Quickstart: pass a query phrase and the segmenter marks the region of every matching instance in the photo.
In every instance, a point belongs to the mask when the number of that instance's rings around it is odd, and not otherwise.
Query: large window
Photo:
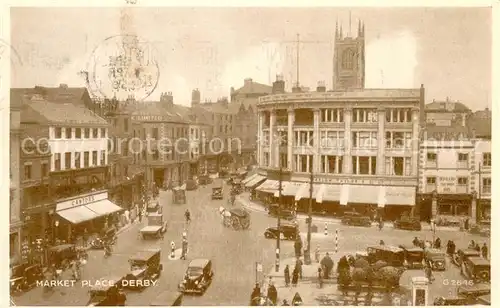
[[[342,173],[342,156],[338,156],[322,155],[321,158],[321,173],[339,174]]]
[[[98,151],[92,151],[92,164],[93,166],[97,166],[98,164]]]
[[[431,185],[435,185],[436,183],[436,177],[427,177],[426,179],[426,183]]]
[[[339,148],[343,147],[344,143],[344,131],[329,131],[323,130],[322,132],[321,130],[320,141],[320,147],[323,148]]]
[[[74,156],[74,160],[75,168],[81,168],[81,156],[79,152],[75,152]]]
[[[65,138],[68,139],[72,139],[72,128],[66,127],[65,130]]]
[[[342,54],[342,69],[348,70],[352,70],[354,68],[355,54],[354,50],[352,49],[346,49]]]
[[[56,127],[55,130],[55,139],[61,139],[62,137],[62,128],[60,127]]]
[[[41,176],[44,177],[48,176],[49,168],[49,164],[47,162],[43,162],[42,164],[41,162]]]
[[[84,168],[88,168],[89,167],[90,153],[87,151],[85,151],[84,154]]]
[[[270,144],[270,135],[269,131],[264,131],[262,134],[263,138],[262,142],[262,146],[269,146]]]
[[[437,161],[437,153],[427,153],[427,161]]]
[[[80,128],[75,128],[75,137],[76,139],[80,139],[82,138],[82,134],[81,130],[83,129]]]
[[[159,131],[158,127],[154,127],[152,133],[153,136],[152,137],[153,139],[158,140],[159,138]]]
[[[85,128],[84,131],[84,138],[89,139],[90,137],[90,128]]]
[[[335,108],[333,109],[321,109],[321,122],[328,123],[340,123],[344,121],[343,118],[343,109],[339,108]]]
[[[491,153],[483,153],[483,166],[487,167],[491,167]]]
[[[412,137],[412,133],[410,132],[387,131],[386,131],[386,148],[393,148],[398,149],[405,148],[409,149],[412,145],[411,139]]]
[[[352,112],[352,119],[354,123],[373,123],[378,121],[378,118],[377,109],[359,108],[354,108]]]
[[[311,171],[313,167],[313,156],[311,155],[293,155],[295,156],[295,160],[296,172],[307,172],[307,173],[311,172]]]
[[[263,164],[265,167],[269,166],[270,162],[270,156],[269,152],[264,152],[264,160]]]
[[[459,153],[458,156],[458,161],[461,162],[467,162],[468,160],[468,154],[466,153]]]
[[[357,174],[372,175],[376,174],[376,165],[377,161],[375,156],[353,156],[352,159],[352,166],[353,174]]]
[[[371,132],[365,131],[361,132],[353,132],[352,134],[352,138],[353,148],[376,148],[377,146],[377,132],[375,131]]]
[[[287,153],[280,153],[279,156],[280,161],[279,162],[279,166],[286,169],[287,167],[288,169],[288,160]]]
[[[490,194],[491,192],[491,178],[483,178],[482,181],[482,193]]]
[[[107,137],[107,133],[106,128],[101,128],[101,138],[105,138]]]
[[[386,122],[391,123],[403,123],[412,122],[411,109],[405,108],[390,108],[386,110]]]
[[[54,170],[56,171],[60,171],[61,169],[61,154],[59,153],[54,153]]]
[[[70,152],[66,152],[65,155],[65,168],[66,170],[71,169],[72,155],[72,153]]]
[[[30,180],[32,177],[32,168],[31,164],[27,164],[25,165],[24,166],[24,180]]]
[[[93,128],[92,131],[92,138],[97,139],[98,137],[98,128]]]
[[[406,176],[410,176],[411,174],[411,158],[409,157],[386,157],[385,164],[385,172],[387,175]]]
[[[295,134],[295,146],[312,146],[314,145],[313,140],[313,132],[312,130],[310,131],[296,131]]]
[[[288,135],[287,131],[278,131],[278,138],[279,146],[286,146],[288,143]]]

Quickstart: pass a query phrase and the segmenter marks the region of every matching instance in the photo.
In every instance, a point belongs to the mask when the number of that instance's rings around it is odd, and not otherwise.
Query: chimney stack
[[[244,79],[244,86],[251,86],[253,81],[251,78],[248,78]]]
[[[282,75],[278,75],[276,76],[276,80],[277,81],[273,82],[272,90],[272,94],[284,94],[285,92],[285,83]]]
[[[160,99],[160,103],[162,103],[162,105],[166,107],[170,107],[174,104],[172,92],[168,91],[170,92],[162,93],[161,94]]]
[[[296,84],[292,87],[292,93],[301,93],[302,91],[302,89],[298,83]]]
[[[65,89],[68,89],[68,85],[66,84],[61,84],[60,83],[59,88]]]
[[[326,92],[326,86],[324,81],[319,81],[316,89],[317,92]]]

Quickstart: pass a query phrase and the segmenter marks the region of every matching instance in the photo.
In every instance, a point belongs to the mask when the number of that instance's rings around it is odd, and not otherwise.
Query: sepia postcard
[[[5,177],[5,222],[9,216],[9,284],[10,306],[444,306],[491,305],[493,189],[492,134],[494,103],[494,12],[499,8],[492,3],[423,7],[360,6],[348,3],[294,6],[283,3],[228,3],[224,6],[164,6],[139,0],[97,4],[65,3],[12,4],[4,10],[1,32],[1,111],[5,111],[2,173]]]

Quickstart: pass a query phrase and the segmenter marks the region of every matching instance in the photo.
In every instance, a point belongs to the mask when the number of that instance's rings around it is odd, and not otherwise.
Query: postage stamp
[[[150,96],[157,86],[160,74],[160,70],[151,44],[142,40],[138,36],[132,35],[117,35],[108,38],[95,48],[90,58],[87,66],[88,78],[86,78],[87,86],[94,96],[101,98],[110,98],[125,99],[130,96],[134,96],[136,100],[143,100]]]

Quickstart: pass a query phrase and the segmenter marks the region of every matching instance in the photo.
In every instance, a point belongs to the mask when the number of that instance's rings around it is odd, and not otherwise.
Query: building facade
[[[491,140],[485,139],[479,139],[475,141],[475,157],[474,161],[475,163],[472,176],[473,176],[473,183],[475,184],[473,188],[475,193],[473,197],[476,198],[476,213],[472,212],[471,216],[479,221],[484,220],[491,220],[491,207],[492,185],[492,145]]]
[[[302,87],[295,85],[290,93],[284,93],[285,85],[281,78],[272,85],[274,94],[260,98],[258,106],[258,139],[257,156],[261,176],[268,179],[256,189],[265,193],[272,192],[275,197],[278,183],[275,170],[282,167],[288,171],[283,195],[292,199],[287,204],[297,203],[298,210],[306,210],[308,206],[310,179],[313,175],[313,211],[339,213],[350,207],[363,212],[378,212],[388,219],[395,219],[405,212],[413,211],[416,200],[416,190],[418,182],[418,148],[422,108],[424,103],[425,91],[423,87],[414,89],[364,89],[364,26],[359,25],[358,38],[344,38],[341,30],[337,32],[335,45],[333,91],[326,91],[325,83],[319,83],[315,92],[303,92]]]
[[[452,101],[448,98],[444,101],[437,101],[433,100],[433,102],[425,105],[425,110],[426,124],[432,124],[438,126],[466,126],[467,121],[472,112],[470,109],[463,104],[457,101]]]
[[[10,171],[10,185],[9,194],[10,198],[9,217],[9,249],[10,263],[15,264],[21,261],[21,249],[20,245],[21,239],[21,227],[22,225],[20,203],[20,136],[21,130],[20,123],[21,103],[18,98],[14,98],[14,95],[11,95],[10,114]]]
[[[37,138],[47,141],[50,154],[48,158],[48,185],[39,187],[40,194],[26,194],[26,209],[25,214],[31,218],[30,210],[35,205],[42,204],[37,210],[41,220],[40,224],[46,238],[54,242],[73,239],[80,234],[86,227],[88,231],[101,229],[110,215],[122,209],[107,199],[107,183],[109,179],[108,160],[108,125],[106,121],[80,103],[66,102],[50,102],[41,94],[24,94],[23,127],[29,136],[38,132]],[[40,172],[45,184],[44,170],[45,159],[41,161]]]
[[[167,110],[173,105],[173,97],[171,93],[163,93],[160,102],[151,102],[137,103],[135,106],[136,111],[132,112],[132,123],[138,127],[132,135],[139,140],[132,145],[135,157],[134,161],[144,166],[147,185],[156,185],[156,187],[162,187],[182,185],[189,177],[190,166],[189,153],[189,119],[183,119],[181,115]]]

